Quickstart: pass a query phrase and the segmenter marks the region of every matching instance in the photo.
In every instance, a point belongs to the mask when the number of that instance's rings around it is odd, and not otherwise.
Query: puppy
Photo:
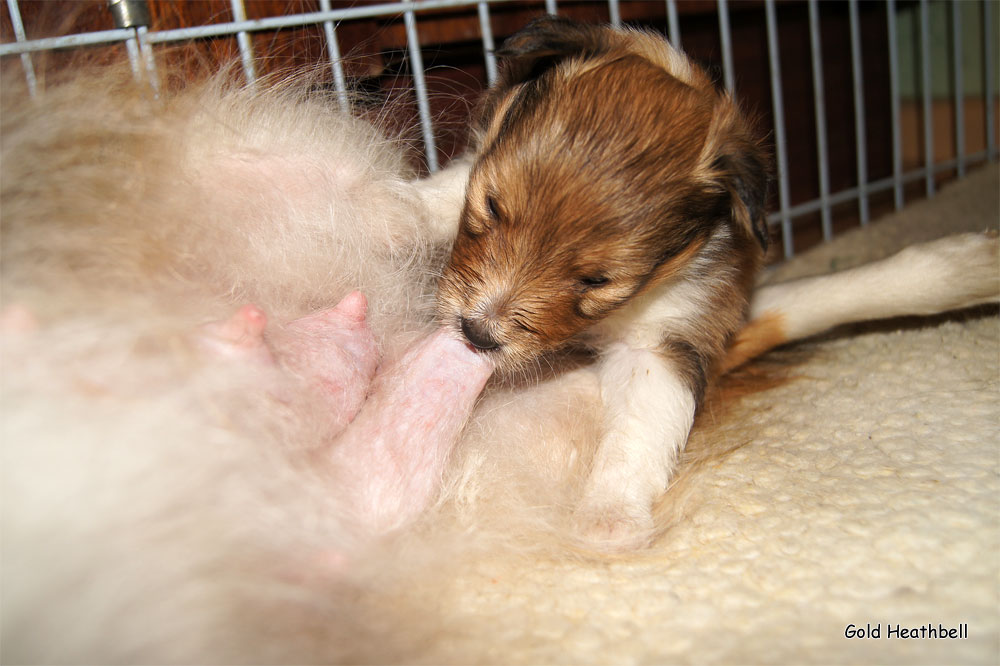
[[[651,503],[666,490],[688,436],[696,410],[728,344],[745,321],[750,292],[769,240],[764,212],[768,160],[753,131],[730,95],[716,89],[707,75],[657,35],[579,24],[556,18],[542,18],[508,40],[501,51],[506,63],[501,79],[482,100],[476,128],[476,142],[457,237],[439,287],[439,315],[503,369],[515,369],[567,344],[581,342],[599,352],[598,372],[604,409],[604,431],[577,514],[583,539],[602,548],[621,549],[644,545],[652,533]]]
[[[433,181],[436,196],[468,178],[451,256],[439,284],[438,315],[503,370],[515,370],[567,345],[582,344],[596,350],[604,428],[576,514],[580,538],[599,549],[620,550],[645,545],[653,535],[652,503],[667,489],[707,385],[718,375],[779,344],[813,335],[841,323],[907,314],[926,314],[996,300],[998,289],[996,236],[973,234],[916,247],[862,269],[758,290],[750,311],[750,293],[769,241],[765,215],[768,160],[753,131],[730,95],[715,88],[707,75],[657,35],[543,17],[505,42],[503,74],[479,106],[473,153]]]

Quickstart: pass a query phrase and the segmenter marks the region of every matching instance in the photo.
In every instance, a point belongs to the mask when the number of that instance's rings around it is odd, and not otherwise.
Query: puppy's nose
[[[461,317],[461,324],[462,332],[471,344],[477,349],[485,351],[498,348],[500,345],[487,331],[485,325],[481,322]]]

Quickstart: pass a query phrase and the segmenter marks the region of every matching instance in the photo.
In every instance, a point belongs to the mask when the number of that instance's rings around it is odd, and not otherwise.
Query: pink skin
[[[38,328],[38,322],[33,313],[24,306],[16,303],[4,307],[0,312],[0,333],[17,335],[30,333],[34,331]]]
[[[255,305],[243,305],[228,319],[203,325],[197,337],[198,345],[213,355],[233,360],[271,366],[281,365],[291,376],[304,382],[312,393],[328,406],[330,435],[336,435],[348,425],[363,405],[378,363],[378,355],[373,335],[366,321],[367,301],[363,293],[355,291],[344,297],[335,307],[319,311],[295,320],[266,337],[267,315]],[[293,393],[286,386],[274,386],[269,388],[274,397],[282,401],[292,400]]]
[[[332,433],[338,432],[350,424],[364,403],[373,377],[378,366],[378,352],[373,335],[366,320],[367,300],[361,292],[355,291],[344,297],[334,308],[320,311],[292,321],[272,338],[272,342],[280,351],[280,357],[286,369],[307,381],[311,391],[327,405],[332,419]]]
[[[481,392],[493,370],[491,362],[443,329],[439,329],[413,347],[396,363],[379,374],[367,401],[355,420],[336,442],[333,457],[360,521],[377,533],[384,533],[400,527],[417,516],[433,498],[439,486],[445,463]]]
[[[204,324],[196,341],[206,350],[222,357],[270,364],[274,364],[274,358],[263,337],[267,322],[266,314],[256,306],[248,304],[243,306],[227,320]]]
[[[402,357],[376,374],[377,350],[365,317],[367,304],[363,293],[351,292],[336,307],[299,318],[265,339],[266,315],[254,305],[243,306],[229,319],[204,326],[199,341],[210,352],[237,360],[274,365],[276,356],[291,374],[306,381],[310,391],[326,405],[333,417],[328,436],[334,438],[331,455],[339,488],[351,506],[353,515],[367,533],[381,534],[403,526],[422,512],[437,493],[446,460],[493,369],[492,363],[442,328],[416,344]]]
[[[331,490],[343,500],[344,518],[359,529],[360,545],[414,521],[436,497],[448,458],[493,368],[492,363],[442,328],[412,346],[402,357],[377,372],[378,356],[374,338],[366,320],[367,301],[361,292],[352,292],[333,308],[319,311],[268,331],[268,316],[256,305],[244,305],[227,319],[200,326],[192,340],[208,355],[263,369],[264,389],[276,400],[291,407],[290,417],[300,416],[314,422],[317,408],[332,416],[323,432],[330,446],[314,460],[331,474]],[[17,305],[0,309],[0,332],[4,337],[29,334],[39,325],[30,311]],[[353,561],[343,548],[335,545],[314,555],[317,570],[340,576]]]

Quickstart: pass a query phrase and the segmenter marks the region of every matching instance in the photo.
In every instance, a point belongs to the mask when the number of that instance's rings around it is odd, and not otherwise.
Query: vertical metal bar
[[[254,84],[256,80],[256,76],[252,46],[249,34],[245,31],[237,32],[237,40],[241,55],[242,64],[248,84]],[[235,22],[246,21],[246,14],[243,0],[231,0],[231,9]]]
[[[546,12],[550,15],[554,16],[558,14],[557,9],[556,0],[545,0]]]
[[[993,23],[992,12],[992,0],[984,0],[983,7],[983,30],[985,91],[986,120],[987,160],[997,160],[997,141],[994,114],[994,62],[992,34]]]
[[[870,216],[867,188],[868,182],[866,124],[865,120],[863,75],[861,53],[860,23],[858,13],[858,0],[850,0],[849,5],[854,103],[856,139],[858,196],[859,216],[861,225],[868,225]]]
[[[965,134],[964,125],[965,121],[964,106],[962,40],[961,3],[955,2],[951,4],[952,14],[952,29],[954,78],[956,162],[956,169],[957,177],[964,177],[966,169],[965,144]]]
[[[418,107],[418,111],[425,148],[426,158],[429,171],[433,173],[438,170],[438,164],[436,143],[434,138],[423,64],[415,15],[413,9],[409,9],[404,12],[404,19],[408,50]]]
[[[478,2],[478,11],[487,77],[488,84],[492,85],[497,77],[497,66],[495,54],[495,45],[492,30],[488,4],[487,2]]]
[[[136,38],[149,81],[150,85],[158,96],[160,87],[155,62],[152,46],[147,39],[148,31],[148,27],[144,26],[140,26],[136,28]]]
[[[824,240],[832,240],[832,225],[830,201],[829,166],[826,125],[825,94],[822,61],[822,53],[817,0],[809,0],[808,6],[814,99],[817,142],[822,228]]]
[[[140,55],[140,49],[138,43],[137,38],[133,37],[126,40],[125,45],[134,79],[139,83],[142,79],[142,61]]]
[[[928,0],[920,0],[921,48],[921,63],[923,103],[923,119],[925,158],[925,187],[928,198],[933,197],[935,193],[933,113],[932,94],[932,79],[930,59],[931,40],[930,35],[929,10]]]
[[[779,199],[784,255],[787,259],[794,255],[791,221],[788,210],[790,205],[789,198],[789,184],[787,164],[787,154],[781,80],[780,60],[775,7],[774,0],[765,0],[769,61],[775,129],[775,143],[778,165]]]
[[[7,0],[7,4],[16,41],[21,42],[26,41],[26,36],[17,0]],[[35,97],[37,93],[37,81],[33,65],[30,54],[26,53],[22,53],[20,57],[22,64],[29,93],[31,97]]]
[[[117,28],[133,29],[132,36],[125,40],[125,45],[129,58],[133,76],[137,82],[147,79],[154,93],[158,94],[159,86],[151,44],[148,40],[148,30],[151,23],[151,17],[148,4],[145,0],[108,0],[107,7]]]
[[[621,27],[621,20],[620,9],[618,0],[608,0],[609,16],[611,24],[615,27]]]
[[[340,108],[345,113],[350,113],[350,101],[347,94],[346,79],[343,68],[342,59],[336,34],[336,27],[332,21],[324,21],[323,25],[330,59],[331,69]],[[320,10],[325,11],[331,11],[330,0],[320,0]]]
[[[669,38],[670,44],[677,49],[681,49],[681,42],[679,20],[676,4],[676,0],[666,0],[666,5],[668,21]]]
[[[734,89],[734,79],[731,36],[727,0],[717,0],[718,6],[718,15],[720,31],[720,37],[723,59],[723,63],[724,83],[727,90],[732,93]]]
[[[888,0],[886,5],[889,47],[890,89],[892,119],[893,159],[894,204],[896,210],[902,209],[904,204],[903,190],[902,167],[901,117],[900,106],[899,61],[895,5],[895,0]]]

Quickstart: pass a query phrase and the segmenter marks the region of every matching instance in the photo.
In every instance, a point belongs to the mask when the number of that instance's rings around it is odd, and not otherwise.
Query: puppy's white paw
[[[574,513],[574,526],[581,544],[588,549],[603,552],[626,552],[649,547],[656,533],[650,506],[638,506],[621,501],[603,504],[586,503]]]

